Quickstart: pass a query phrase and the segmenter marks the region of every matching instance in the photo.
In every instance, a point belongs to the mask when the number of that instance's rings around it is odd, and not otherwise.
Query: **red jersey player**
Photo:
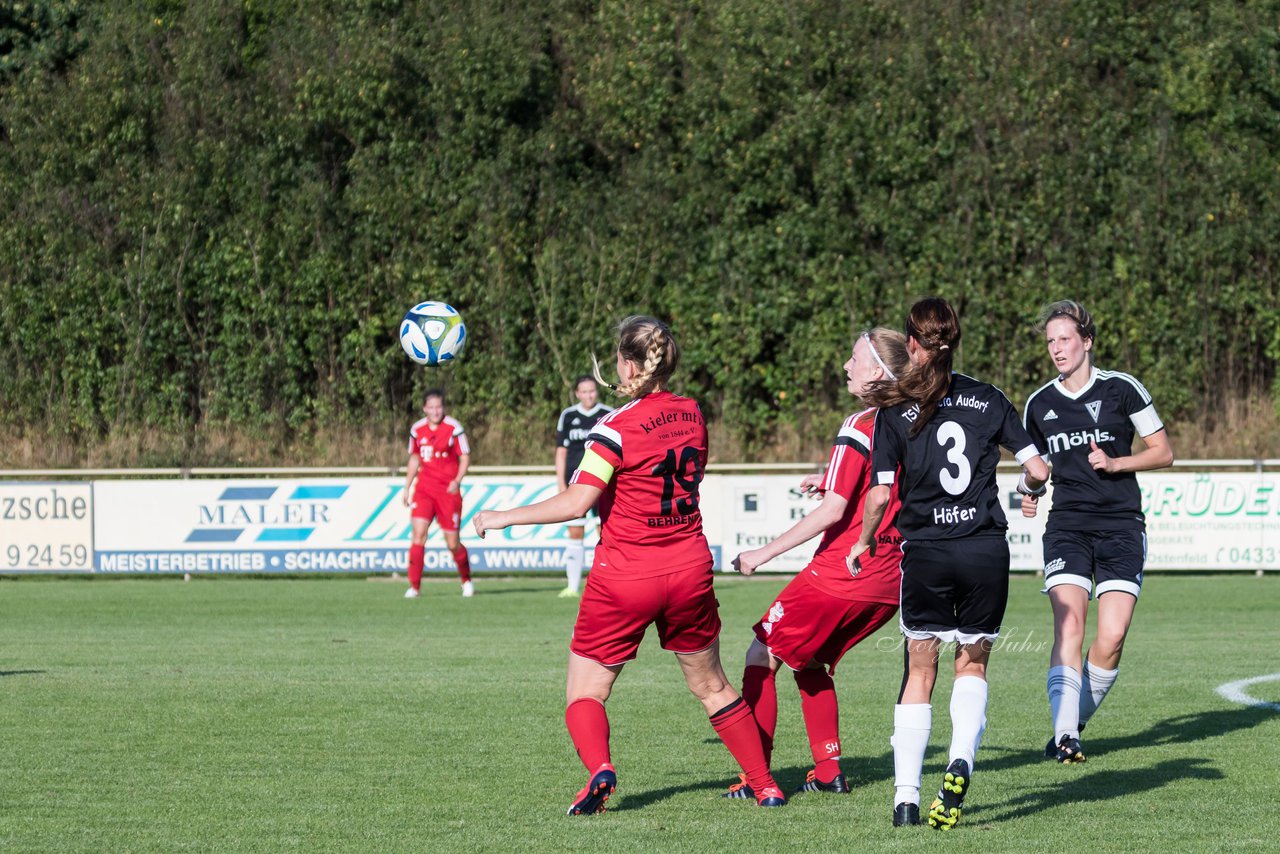
[[[791,669],[801,696],[802,712],[815,765],[798,791],[849,792],[849,788],[839,766],[841,752],[837,699],[832,675],[843,654],[890,620],[897,611],[900,578],[898,542],[892,507],[875,536],[880,547],[856,575],[851,575],[844,560],[862,529],[863,498],[870,487],[870,449],[875,410],[866,410],[847,417],[836,438],[825,475],[812,475],[802,480],[802,489],[822,494],[821,505],[764,547],[740,553],[733,565],[746,576],[759,566],[820,533],[824,536],[810,563],[783,589],[754,629],[756,637],[747,653],[743,682],[743,697],[752,707],[760,727],[767,759],[771,754],[777,718],[776,672],[783,663]],[[877,327],[859,337],[845,366],[848,391],[859,397],[872,381],[893,379],[909,364],[904,334]],[[745,780],[731,788],[726,797],[750,796]]]
[[[474,594],[467,551],[460,541],[459,528],[462,508],[461,483],[469,465],[470,449],[462,424],[445,413],[443,390],[431,389],[426,392],[422,410],[426,417],[414,423],[410,430],[407,470],[403,501],[411,510],[411,541],[408,571],[410,585],[405,598],[418,598],[424,562],[425,544],[432,519],[437,521],[456,564],[462,585],[462,595],[467,598]]]
[[[668,327],[653,318],[633,315],[620,324],[617,357],[620,392],[634,399],[599,421],[591,430],[583,460],[565,491],[539,503],[504,511],[482,511],[473,518],[477,534],[514,525],[551,523],[581,518],[590,507],[597,504],[603,526],[571,641],[568,666],[566,724],[575,747],[591,778],[568,809],[570,815],[600,813],[616,786],[605,703],[623,666],[634,658],[647,627],[656,623],[661,645],[676,654],[690,691],[700,700],[720,738],[742,768],[760,806],[783,806],[786,800],[770,774],[755,721],[748,706],[728,682],[720,662],[718,642],[720,623],[713,587],[712,557],[702,530],[698,491],[707,457],[707,431],[697,403],[666,390],[679,358],[675,341]]]

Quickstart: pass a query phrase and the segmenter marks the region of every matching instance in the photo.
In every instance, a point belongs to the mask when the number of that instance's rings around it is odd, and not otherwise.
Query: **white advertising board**
[[[400,477],[311,480],[102,481],[95,484],[96,570],[104,573],[201,572],[377,572],[406,570],[411,528]],[[470,521],[482,509],[502,509],[532,503],[555,494],[554,478],[474,476],[464,481],[461,538],[470,553],[472,568],[479,571],[562,570],[569,533],[567,525],[525,526],[490,532],[483,541],[474,534]],[[437,525],[433,524],[427,541],[426,570],[451,573],[456,569]]]
[[[93,570],[92,510],[91,486],[87,483],[0,483],[0,572],[88,572]]]
[[[739,552],[760,547],[780,535],[819,505],[818,499],[803,494],[798,488],[802,475],[720,476],[722,497],[719,505],[722,528],[720,541],[725,565],[729,564]],[[1011,552],[1011,565],[1014,570],[1038,570],[1042,568],[1040,543],[1049,502],[1044,500],[1035,520],[1021,516],[1020,497],[1014,489],[1018,478],[1012,474],[999,474],[998,479],[1009,528],[1007,536]],[[818,546],[820,538],[815,537],[804,545],[793,549],[760,568],[761,572],[796,572],[804,567]],[[704,499],[704,509],[714,506]]]
[[[389,477],[293,479],[102,480],[91,483],[0,483],[0,572],[205,573],[228,572],[404,572],[411,524],[401,499],[402,479]],[[1149,540],[1149,569],[1280,570],[1280,475],[1273,473],[1166,472],[1139,475]],[[798,491],[801,475],[712,475],[701,483],[705,530],[718,568],[725,570],[740,551],[766,544],[819,505]],[[475,569],[483,571],[560,571],[569,534],[565,525],[518,527],[476,538],[469,519],[480,509],[501,509],[531,503],[554,494],[551,476],[469,476],[464,485],[464,517],[461,531]],[[1036,519],[1022,518],[1013,474],[998,475],[1014,571],[1042,569],[1041,540],[1052,497],[1043,500]],[[427,571],[452,573],[455,568],[437,527],[432,526],[426,558]],[[805,566],[817,544],[817,538],[766,565],[761,571],[794,572]],[[589,551],[597,533],[588,528]]]
[[[1140,476],[1149,547],[1147,566],[1152,569],[1280,569],[1280,477],[1270,472],[1255,473],[1151,473]]]

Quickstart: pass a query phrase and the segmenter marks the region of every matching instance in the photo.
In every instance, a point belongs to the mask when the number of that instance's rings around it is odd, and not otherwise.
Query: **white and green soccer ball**
[[[402,348],[414,362],[427,366],[435,366],[454,360],[460,355],[466,341],[466,328],[458,311],[446,303],[437,301],[428,301],[417,304],[406,313],[400,324],[399,337]]]

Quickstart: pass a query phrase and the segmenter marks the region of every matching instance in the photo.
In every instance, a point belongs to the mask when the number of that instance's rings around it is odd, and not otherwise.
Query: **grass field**
[[[1116,687],[1084,735],[1088,764],[1064,767],[1038,758],[1049,733],[1044,685],[1050,615],[1036,578],[1015,578],[1006,622],[1008,646],[993,655],[989,723],[962,824],[943,840],[927,828],[891,828],[892,759],[888,742],[901,665],[896,632],[887,629],[848,655],[837,675],[851,796],[801,795],[782,811],[717,798],[736,770],[670,659],[651,638],[621,678],[609,707],[620,788],[605,816],[568,819],[562,812],[585,778],[563,728],[563,667],[575,603],[556,598],[552,579],[479,579],[475,599],[459,598],[456,582],[430,582],[420,600],[403,600],[400,585],[363,579],[23,580],[0,582],[0,849],[7,851],[754,851],[913,850],[945,844],[947,851],[1176,850],[1275,850],[1270,801],[1280,769],[1280,713],[1226,702],[1213,690],[1221,683],[1280,671],[1280,578],[1150,575]],[[737,682],[750,624],[767,606],[781,579],[720,579],[726,668]],[[810,763],[795,691],[789,679],[779,682],[781,712],[774,768],[785,789],[798,785]],[[926,802],[947,758],[949,680],[940,680],[925,778]],[[1250,687],[1256,699],[1280,703],[1279,680]]]

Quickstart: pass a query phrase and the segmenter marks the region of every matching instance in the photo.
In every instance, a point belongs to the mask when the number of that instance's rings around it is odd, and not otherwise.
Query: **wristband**
[[[1026,486],[1027,474],[1023,470],[1015,490],[1020,494],[1031,497],[1039,497],[1047,494],[1047,484],[1043,484],[1036,490],[1032,490]]]

